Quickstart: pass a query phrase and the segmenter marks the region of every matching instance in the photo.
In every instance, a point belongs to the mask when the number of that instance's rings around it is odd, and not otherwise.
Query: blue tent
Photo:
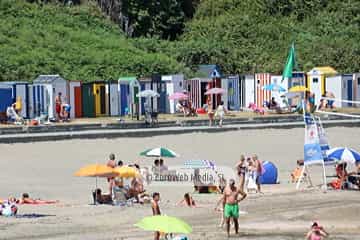
[[[277,168],[273,163],[268,161],[264,161],[263,163],[264,173],[260,178],[260,179],[261,184],[276,184],[277,182],[278,172]]]

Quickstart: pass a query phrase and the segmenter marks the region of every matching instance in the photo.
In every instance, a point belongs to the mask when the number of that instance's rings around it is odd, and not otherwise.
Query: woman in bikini
[[[236,164],[236,168],[239,179],[239,190],[243,192],[244,190],[245,177],[246,171],[247,170],[245,164],[245,156],[243,155],[240,156],[240,161]]]

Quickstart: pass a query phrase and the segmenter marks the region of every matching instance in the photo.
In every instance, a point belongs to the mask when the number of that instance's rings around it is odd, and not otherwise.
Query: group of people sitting
[[[336,173],[336,179],[329,183],[330,186],[335,189],[353,189],[360,190],[360,163],[359,161],[356,165],[356,170],[351,172],[347,172],[347,163],[345,162],[343,163],[337,164],[335,169]]]
[[[130,202],[145,203],[149,202],[150,198],[146,192],[144,186],[144,178],[140,175],[141,171],[139,164],[126,165],[134,168],[139,172],[139,176],[134,177],[130,180],[119,177],[113,177],[107,179],[109,186],[109,193],[105,194],[103,192],[100,188],[95,189],[93,193],[93,199],[96,204],[108,204],[121,205]],[[107,166],[112,168],[125,166],[121,160],[116,163],[115,158],[115,154],[111,153],[107,162]]]
[[[328,108],[333,109],[335,108],[334,104],[334,100],[330,100],[330,99],[335,99],[335,95],[332,92],[326,91],[325,94],[322,95],[323,98],[321,99],[320,102],[318,109],[321,110],[327,109]],[[325,99],[324,98],[328,98],[329,100]]]
[[[16,102],[9,106],[8,106],[6,111],[7,121],[9,123],[19,124],[24,124],[24,119],[23,119],[20,114],[21,110],[20,108],[19,110],[18,103]]]
[[[197,116],[197,114],[196,110],[193,106],[191,100],[179,100],[176,105],[176,111],[184,114],[184,116]]]

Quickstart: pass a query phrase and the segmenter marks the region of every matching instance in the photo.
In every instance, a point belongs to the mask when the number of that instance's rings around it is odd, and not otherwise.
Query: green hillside
[[[0,0],[0,81],[9,80],[32,80],[39,74],[60,74],[67,79],[88,81],[102,79],[116,79],[120,76],[133,74],[140,76],[145,76],[157,72],[166,73],[182,71],[184,67],[174,60],[162,54],[154,53],[148,53],[135,47],[121,34],[117,26],[104,18],[96,6],[86,5],[71,8],[52,4],[45,5],[31,4],[21,0]]]

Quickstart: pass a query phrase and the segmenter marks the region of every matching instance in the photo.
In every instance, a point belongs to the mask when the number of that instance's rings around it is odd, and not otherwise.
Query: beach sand
[[[304,130],[299,128],[286,130],[265,129],[218,133],[199,133],[145,138],[81,140],[4,145],[0,145],[0,198],[11,196],[20,197],[22,192],[28,192],[32,197],[59,200],[60,204],[36,206],[20,206],[19,214],[39,214],[38,218],[8,218],[0,217],[0,239],[153,239],[153,233],[144,231],[132,226],[143,217],[151,214],[150,205],[135,205],[130,207],[108,206],[92,206],[91,190],[95,188],[95,178],[73,177],[74,172],[84,165],[95,163],[105,163],[110,152],[116,153],[117,160],[122,160],[127,164],[137,161],[143,166],[152,164],[152,160],[139,157],[139,152],[150,147],[164,146],[173,149],[182,156],[175,159],[166,159],[166,164],[170,167],[180,165],[187,159],[206,159],[215,161],[218,166],[233,167],[241,154],[257,154],[261,160],[271,161],[278,166],[280,184],[264,186],[264,195],[252,194],[240,204],[240,210],[246,212],[240,215],[240,235],[231,237],[236,239],[304,239],[304,235],[313,220],[318,220],[331,234],[329,239],[360,239],[360,204],[358,191],[328,191],[324,193],[319,187],[297,191],[294,184],[289,183],[289,175],[295,166],[296,160],[303,157]],[[182,207],[175,207],[175,202],[179,200],[185,192],[192,192],[192,187],[174,184],[168,185],[148,185],[149,192],[158,191],[161,195],[161,210],[165,214],[182,218],[193,226],[193,233],[189,235],[190,239],[226,239],[225,229],[218,228],[220,213],[214,211],[215,203],[221,195],[211,194],[195,194],[194,198],[201,207],[193,209]],[[360,150],[360,128],[326,128],[331,146],[348,146]],[[321,172],[323,168],[313,166],[310,172],[315,186],[322,183]],[[100,188],[107,189],[107,179],[98,179]]]

